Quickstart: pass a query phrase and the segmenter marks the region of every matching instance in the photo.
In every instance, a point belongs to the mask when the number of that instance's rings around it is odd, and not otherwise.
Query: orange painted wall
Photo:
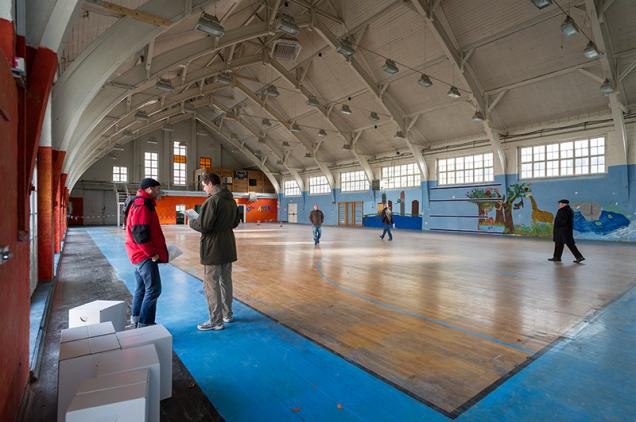
[[[187,209],[193,208],[197,205],[201,205],[205,201],[206,197],[174,196],[163,196],[157,202],[157,211],[161,224],[176,224],[176,205],[185,205]],[[250,202],[245,198],[236,198],[237,204],[246,204],[247,208],[247,222],[259,222],[277,221],[277,206],[278,200],[275,198],[263,198],[259,199],[255,202]]]

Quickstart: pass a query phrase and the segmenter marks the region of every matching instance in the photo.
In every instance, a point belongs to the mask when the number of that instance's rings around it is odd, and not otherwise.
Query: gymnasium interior
[[[0,0],[0,197],[4,201],[0,231],[0,409],[1,421],[478,421],[629,421],[636,416],[636,2],[625,0]],[[200,330],[208,316],[206,268],[201,263],[202,235],[189,226],[209,196],[203,187],[212,173],[232,195],[239,223],[233,230],[238,258],[232,265],[233,313],[218,329]],[[150,178],[160,183],[160,193],[153,207],[171,257],[158,265],[161,281],[154,325],[129,325],[139,269],[127,255],[127,205]],[[569,207],[569,230],[580,252],[558,252],[561,207]],[[317,209],[324,216],[319,239],[309,215]]]

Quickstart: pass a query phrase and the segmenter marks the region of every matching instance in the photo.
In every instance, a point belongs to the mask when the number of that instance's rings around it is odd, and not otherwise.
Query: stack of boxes
[[[162,325],[155,325],[122,332],[125,319],[125,302],[95,301],[69,311],[69,321],[73,320],[76,326],[62,331],[60,343],[58,385],[58,421],[104,420],[160,422],[159,401],[172,396],[172,336]]]

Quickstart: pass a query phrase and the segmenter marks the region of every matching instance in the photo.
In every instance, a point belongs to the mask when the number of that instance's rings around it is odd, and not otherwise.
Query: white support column
[[[623,113],[619,96],[620,92],[620,83],[614,64],[613,55],[605,41],[605,37],[594,0],[585,0],[585,5],[592,29],[592,37],[596,47],[600,50],[601,54],[599,58],[604,77],[614,84],[615,88],[615,93],[609,95],[609,104],[612,115],[616,137],[623,150],[623,163],[628,165],[629,153]]]

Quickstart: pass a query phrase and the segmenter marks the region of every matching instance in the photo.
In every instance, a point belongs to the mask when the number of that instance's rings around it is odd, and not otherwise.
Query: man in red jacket
[[[168,263],[168,251],[155,208],[156,200],[160,193],[160,183],[152,178],[147,178],[142,180],[136,197],[125,206],[127,236],[126,241],[126,248],[129,259],[135,267],[135,275],[137,286],[133,296],[131,322],[134,327],[141,327],[155,324],[156,303],[161,291],[161,283],[158,263]]]

